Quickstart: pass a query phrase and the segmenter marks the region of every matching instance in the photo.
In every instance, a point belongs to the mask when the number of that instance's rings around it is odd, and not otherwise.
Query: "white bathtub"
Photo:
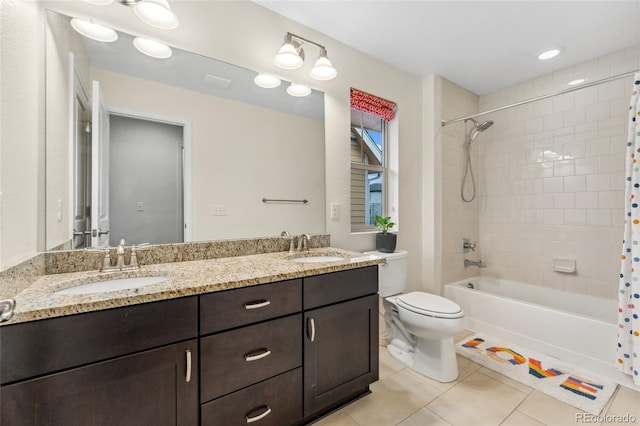
[[[483,332],[510,343],[558,358],[589,370],[627,386],[635,388],[630,377],[617,371],[615,366],[617,339],[617,301],[577,294],[511,281],[485,277],[477,277],[448,284],[444,288],[444,296],[458,303],[464,311],[468,329],[478,332]],[[474,289],[468,288],[471,283]]]

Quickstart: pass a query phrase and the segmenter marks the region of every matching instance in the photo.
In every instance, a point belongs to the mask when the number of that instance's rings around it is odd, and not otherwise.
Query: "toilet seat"
[[[402,294],[396,298],[397,305],[412,312],[419,314],[438,318],[451,319],[461,318],[465,315],[459,305],[448,299],[436,295],[423,292],[410,292],[412,293]]]

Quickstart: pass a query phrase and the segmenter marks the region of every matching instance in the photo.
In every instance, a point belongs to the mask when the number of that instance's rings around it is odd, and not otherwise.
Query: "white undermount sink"
[[[345,259],[345,257],[339,256],[333,256],[329,255],[327,256],[311,256],[295,258],[291,259],[292,261],[302,263],[312,263],[333,262],[339,261]]]
[[[168,280],[168,277],[160,277],[155,276],[151,277],[136,277],[116,279],[107,280],[85,284],[75,286],[56,291],[54,294],[61,295],[77,295],[110,292],[143,287],[162,282]]]

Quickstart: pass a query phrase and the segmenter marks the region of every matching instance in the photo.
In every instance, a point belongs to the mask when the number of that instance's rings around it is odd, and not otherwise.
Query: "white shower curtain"
[[[629,128],[626,154],[625,226],[618,299],[619,303],[618,324],[617,366],[619,370],[632,376],[635,384],[640,386],[640,238],[640,161],[640,101],[640,73],[635,73],[634,78],[629,113]]]

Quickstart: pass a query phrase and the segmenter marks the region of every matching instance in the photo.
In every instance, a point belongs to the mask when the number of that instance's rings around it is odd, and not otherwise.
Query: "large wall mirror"
[[[275,236],[284,230],[294,233],[321,233],[325,232],[324,93],[314,91],[307,97],[295,98],[286,93],[287,82],[274,89],[259,88],[253,81],[257,72],[177,49],[165,60],[142,55],[133,45],[133,36],[119,32],[117,41],[107,43],[95,41],[79,35],[70,25],[70,17],[46,11],[46,245],[48,250],[117,245],[122,237],[130,244],[175,242]]]

